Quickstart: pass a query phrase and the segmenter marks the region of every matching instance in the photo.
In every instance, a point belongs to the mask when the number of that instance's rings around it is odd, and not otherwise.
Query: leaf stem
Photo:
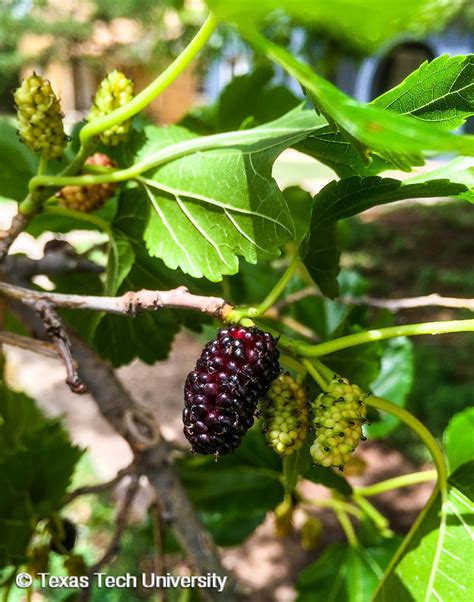
[[[107,115],[89,123],[80,131],[80,138],[82,145],[86,144],[93,138],[105,130],[129,119],[144,109],[186,69],[206,44],[217,27],[219,21],[210,13],[206,20],[195,36],[182,52],[158,77],[143,90],[126,104]]]
[[[346,502],[339,500],[331,498],[332,499],[311,499],[299,497],[299,502],[302,504],[315,506],[323,508],[327,508],[331,509],[335,512],[338,511],[342,511],[346,513],[351,514],[357,518],[361,518],[361,511],[354,506]]]
[[[354,492],[353,499],[360,507],[366,515],[369,518],[384,537],[390,537],[394,535],[391,529],[390,530],[389,520],[383,515],[367,500],[363,497]]]
[[[368,486],[355,489],[355,493],[359,496],[368,497],[378,495],[382,493],[396,489],[430,481],[437,478],[437,470],[428,470],[419,472],[406,474],[379,482]]]
[[[311,362],[322,376],[329,382],[334,378],[335,374],[336,373],[318,359],[316,358],[312,358]]]
[[[284,367],[292,370],[296,372],[300,380],[303,380],[307,372],[305,366],[297,360],[291,357],[284,354],[280,354],[279,363]]]
[[[41,155],[40,158],[38,166],[37,174],[39,175],[43,175],[46,172],[48,160],[43,156],[45,155]]]
[[[346,511],[342,509],[335,508],[334,511],[342,529],[351,547],[358,547],[358,541],[352,524]]]
[[[403,336],[435,335],[462,332],[474,332],[474,319],[466,319],[462,320],[442,321],[402,325],[366,331],[342,337],[314,345],[309,344],[301,341],[296,341],[282,335],[279,342],[280,346],[293,354],[297,356],[310,357],[317,357],[327,355],[346,348],[381,340]]]
[[[284,291],[298,267],[300,262],[299,249],[293,256],[286,270],[273,288],[264,299],[256,308],[256,313],[254,317],[261,316],[272,307]]]
[[[281,295],[287,286],[298,267],[300,263],[299,249],[293,256],[287,268],[281,277],[272,289],[263,300],[262,302],[255,307],[251,306],[245,306],[234,309],[230,318],[231,321],[239,322],[244,318],[248,317],[253,319],[263,315],[272,307]]]
[[[323,391],[327,391],[328,385],[325,379],[321,375],[312,363],[308,360],[304,359],[302,363],[312,377]]]
[[[110,237],[112,234],[111,227],[105,220],[95,215],[62,207],[52,206],[44,206],[44,213],[61,216],[68,217],[92,224],[109,235]]]
[[[443,502],[447,499],[447,484],[448,474],[447,467],[444,455],[438,444],[428,429],[414,416],[406,410],[382,398],[372,395],[365,398],[366,404],[379,410],[387,412],[397,417],[418,435],[428,449],[432,457],[437,471],[439,487]]]

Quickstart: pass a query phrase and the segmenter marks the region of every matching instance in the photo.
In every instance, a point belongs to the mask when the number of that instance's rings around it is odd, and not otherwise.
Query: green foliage
[[[262,0],[258,2],[243,0],[237,3],[230,3],[225,0],[207,0],[208,5],[220,18],[237,22],[243,34],[252,22],[264,20],[274,11],[282,11],[302,22],[314,25],[338,39],[344,39],[353,46],[362,51],[373,51],[383,42],[392,37],[410,33],[419,36],[435,28],[441,28],[458,10],[463,4],[458,0],[448,3],[437,0],[400,0],[395,3],[383,4],[383,11],[378,0],[335,0],[328,2],[321,0]]]
[[[212,105],[194,109],[182,120],[181,125],[201,135],[241,129],[246,129],[272,121],[294,109],[301,102],[286,86],[273,84],[274,70],[270,65],[259,65],[250,73],[233,78],[229,84],[223,89],[216,103]]]
[[[452,183],[448,180],[432,180],[417,184],[406,184],[398,180],[376,176],[372,176],[364,178],[353,177],[331,182],[326,186],[315,196],[312,215],[311,228],[322,228],[341,219],[347,218],[362,212],[374,206],[411,198],[429,198],[435,195],[440,197],[447,196],[456,196],[466,191],[466,187],[462,184]]]
[[[433,180],[448,179],[452,182],[462,184],[467,187],[467,190],[457,195],[460,198],[468,201],[474,204],[474,159],[469,157],[459,157],[429,172],[411,177],[405,181],[405,184],[413,184],[419,182],[425,182]]]
[[[26,195],[29,179],[36,173],[38,162],[38,158],[26,147],[22,144],[18,138],[15,127],[10,120],[4,118],[0,120],[0,179],[1,183],[0,194],[0,201],[3,197],[19,201],[23,199]]]
[[[459,466],[452,472],[457,461],[464,461],[459,455],[458,443],[453,436],[461,424],[465,428],[462,415],[458,415],[444,435],[446,454],[452,467],[447,497],[445,500],[435,488],[431,498],[392,561],[390,568],[381,582],[374,597],[374,602],[381,602],[388,599],[404,599],[409,596],[412,600],[447,599],[455,599],[460,596],[470,598],[474,590],[474,576],[470,559],[472,548],[472,532],[471,527],[474,514],[472,483],[473,468],[472,460]]]
[[[82,453],[79,448],[71,444],[61,424],[57,421],[46,420],[32,400],[23,394],[11,391],[4,384],[0,384],[0,486],[2,493],[0,500],[0,567],[19,564],[24,560],[28,546],[38,520],[48,517],[60,508],[74,468]]]
[[[431,123],[442,129],[451,130],[458,128],[474,113],[474,55],[464,56],[455,56],[443,55],[430,62],[425,62],[399,85],[380,96],[371,103],[378,107],[404,115],[410,115],[423,121]]]
[[[360,600],[369,600],[383,574],[383,570],[388,563],[396,547],[398,539],[383,542],[367,547],[358,546],[354,547],[341,544],[333,544],[327,548],[321,557],[302,571],[298,577],[296,585],[298,593],[297,602],[312,602],[315,598],[315,594],[325,600],[336,600],[340,602],[356,602]]]
[[[191,499],[200,513],[201,517],[220,545],[235,545],[247,537],[265,518],[267,511],[277,506],[283,500],[283,488],[280,481],[281,461],[275,453],[267,446],[261,434],[257,429],[253,429],[246,436],[241,445],[233,455],[220,457],[217,463],[210,457],[191,457],[178,462],[179,473]]]
[[[275,60],[302,85],[317,111],[325,115],[332,126],[340,130],[341,134],[366,158],[373,152],[400,169],[409,170],[412,165],[422,164],[422,151],[449,151],[470,156],[474,155],[474,144],[471,136],[459,137],[442,130],[432,124],[423,122],[410,115],[401,115],[378,108],[375,104],[368,105],[358,102],[344,93],[329,82],[313,72],[309,66],[298,61],[289,51],[269,42],[256,33],[246,34],[255,46]]]
[[[414,368],[413,347],[411,341],[407,338],[396,338],[388,341],[383,355],[381,359],[380,371],[377,377],[370,385],[370,391],[376,395],[387,399],[399,406],[403,407],[411,390],[414,376]],[[398,419],[392,415],[386,413],[383,418],[371,424],[367,428],[368,437],[372,438],[387,437],[399,423]]]
[[[295,58],[294,54],[260,36],[253,25],[277,7],[333,36],[350,36],[352,45],[361,50],[373,49],[384,39],[442,24],[459,6],[430,0],[405,0],[381,9],[375,1],[339,0],[332,2],[297,0],[229,3],[208,0],[217,15],[234,22],[255,48],[298,80],[315,110],[305,108],[285,85],[274,85],[274,69],[260,63],[252,73],[233,79],[213,106],[192,111],[179,126],[159,127],[136,118],[128,143],[110,152],[119,167],[114,176],[90,170],[87,182],[113,178],[122,182],[118,195],[99,211],[85,217],[59,209],[54,194],[65,182],[56,178],[78,151],[76,134],[63,163],[49,166],[39,188],[21,208],[39,210],[29,227],[29,233],[64,232],[82,228],[103,232],[109,238],[107,251],[94,251],[107,263],[105,273],[51,275],[57,292],[116,296],[146,288],[160,290],[186,285],[193,293],[221,295],[238,304],[260,303],[277,282],[287,263],[277,258],[299,251],[304,261],[286,282],[289,292],[298,292],[315,282],[324,297],[307,297],[254,318],[291,337],[297,350],[296,336],[327,340],[394,323],[388,312],[375,315],[364,307],[352,307],[335,299],[339,294],[356,297],[365,294],[370,284],[354,272],[338,268],[348,229],[344,220],[370,208],[408,198],[451,196],[473,201],[473,137],[450,134],[474,113],[473,57],[441,57],[423,65],[398,86],[367,105],[354,100]],[[451,467],[448,500],[435,493],[382,578],[398,540],[378,537],[362,520],[357,543],[333,545],[297,579],[298,599],[368,600],[380,582],[375,600],[408,599],[415,601],[468,596],[472,578],[468,573],[473,467],[473,449],[467,433],[473,416],[467,411],[453,419],[445,435],[446,453]],[[351,484],[341,474],[310,464],[309,439],[291,459],[282,463],[255,427],[235,454],[219,458],[179,456],[177,468],[192,502],[219,545],[238,545],[285,499],[298,503],[300,478],[329,487],[339,508],[358,503]],[[47,421],[28,398],[1,387],[0,394],[0,566],[23,562],[37,523],[59,509],[81,450],[71,445],[58,421]],[[63,310],[64,321],[116,367],[138,358],[150,364],[167,357],[174,338],[182,325],[198,331],[210,317],[162,308],[132,317]],[[406,338],[349,348],[326,356],[327,367],[403,407],[413,386],[413,350]],[[331,167],[340,179],[323,187],[314,197],[298,186],[282,191],[272,173],[277,157],[292,147]],[[0,177],[4,196],[21,202],[27,193],[27,184],[38,168],[36,159],[19,145],[9,121],[0,121]],[[423,163],[426,154],[432,152],[465,154],[436,170],[402,181],[376,175],[394,166],[407,171]],[[138,2],[129,0],[122,7],[105,1],[95,17],[138,16]],[[393,432],[399,420],[385,415],[368,427],[371,437],[385,437]],[[160,6],[146,1],[141,18],[181,9],[180,3],[171,1]],[[316,397],[316,386],[291,356],[286,362]]]
[[[235,274],[238,270],[238,254],[251,263],[278,256],[280,245],[294,237],[293,225],[283,196],[271,176],[271,167],[276,158],[284,149],[318,128],[322,121],[299,107],[278,120],[253,129],[217,135],[209,150],[193,153],[165,164],[152,172],[150,177],[142,181],[143,191],[151,206],[150,218],[144,235],[150,255],[163,258],[166,265],[172,269],[179,268],[194,277],[205,277],[213,281],[221,280],[223,274]],[[150,141],[142,154],[153,153],[164,146],[163,131],[168,143],[180,144],[181,155],[200,144],[185,130],[173,128],[166,130],[152,130],[149,135]]]
[[[450,421],[444,433],[444,445],[446,449],[449,468],[452,473],[461,466],[474,458],[474,442],[473,438],[474,416],[474,408],[470,407],[455,415]]]

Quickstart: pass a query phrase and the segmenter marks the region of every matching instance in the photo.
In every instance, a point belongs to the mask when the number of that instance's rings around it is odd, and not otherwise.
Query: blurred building
[[[19,74],[20,79],[30,74],[34,70],[48,78],[61,99],[61,105],[66,117],[66,123],[72,124],[85,115],[89,110],[92,98],[102,77],[109,71],[115,68],[120,68],[135,81],[136,91],[144,88],[156,75],[157,68],[146,67],[146,57],[150,54],[151,40],[147,40],[137,20],[124,18],[117,18],[110,21],[93,20],[91,34],[86,41],[56,41],[52,35],[31,33],[24,34],[20,40],[18,49],[25,57],[32,57],[22,68]],[[195,101],[197,90],[196,76],[192,65],[148,107],[147,114],[158,123],[169,123],[177,121],[184,115]],[[87,0],[50,0],[48,9],[42,9],[42,18],[47,19],[50,13],[52,21],[71,20],[80,24],[88,21],[91,13],[91,6]],[[181,33],[180,24],[170,11],[169,18],[164,27],[171,38],[177,38]],[[145,59],[135,61],[126,55],[119,50],[133,48],[136,54]],[[44,61],[44,56],[54,47],[51,60]],[[4,109],[12,108],[11,99],[7,98]],[[41,57],[36,63],[34,57]]]

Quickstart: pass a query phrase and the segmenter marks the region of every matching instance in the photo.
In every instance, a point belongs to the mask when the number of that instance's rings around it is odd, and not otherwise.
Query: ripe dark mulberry
[[[279,455],[283,456],[292,454],[301,447],[307,435],[309,423],[309,406],[304,389],[288,374],[282,374],[272,382],[269,392],[259,406],[263,417],[263,427],[267,441]]]
[[[187,377],[184,390],[185,396],[185,408],[183,412],[184,434],[191,444],[194,452],[205,454],[226,454],[237,448],[243,436],[252,425],[258,401],[264,397],[273,381],[279,374],[278,352],[275,341],[271,334],[263,332],[254,327],[233,326],[219,331],[216,339],[207,343],[194,369]]]
[[[34,74],[23,80],[21,86],[14,92],[14,98],[17,109],[18,129],[21,141],[34,152],[40,154],[46,159],[57,159],[62,157],[68,138],[64,132],[61,109],[59,101],[52,89],[50,82],[37,74]]]
[[[101,207],[107,199],[111,197],[117,185],[114,183],[106,183],[98,185],[76,186],[68,186],[61,189],[58,193],[59,200],[60,205],[73,210],[89,213]],[[106,155],[102,153],[95,153],[86,160],[85,165],[90,165],[104,167],[116,167],[116,164]]]
[[[114,70],[106,76],[99,86],[93,101],[93,105],[88,118],[89,121],[93,121],[123,106],[133,98],[134,92],[134,83],[129,79],[120,71]],[[109,128],[99,134],[101,142],[107,146],[115,146],[127,139],[131,126],[131,120],[127,120]]]
[[[319,395],[312,403],[316,439],[310,449],[310,454],[315,462],[327,467],[333,466],[341,468],[349,461],[350,457],[362,438],[362,425],[366,420],[366,405],[364,401],[367,395],[356,385],[349,383],[348,379],[336,377],[329,383],[327,391]]]

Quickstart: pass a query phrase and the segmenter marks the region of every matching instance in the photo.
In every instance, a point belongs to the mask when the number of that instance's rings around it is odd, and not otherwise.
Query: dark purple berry
[[[230,453],[239,446],[242,438],[253,423],[258,401],[267,393],[271,383],[279,374],[278,352],[275,341],[271,334],[262,332],[255,327],[232,326],[219,331],[216,339],[206,344],[194,370],[188,374],[185,385],[185,398],[186,406],[183,412],[184,434],[191,444],[194,452],[205,454],[223,454]]]

